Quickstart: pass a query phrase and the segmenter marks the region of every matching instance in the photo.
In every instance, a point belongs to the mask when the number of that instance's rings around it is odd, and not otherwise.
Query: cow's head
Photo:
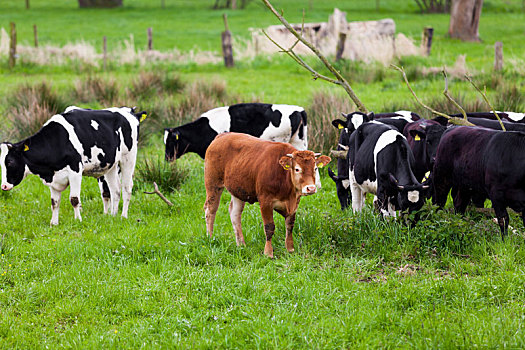
[[[433,166],[437,149],[443,133],[446,129],[446,127],[438,123],[431,123],[432,121],[418,121],[414,123],[420,123],[416,127],[410,130],[407,136],[407,140],[416,158],[420,157],[422,157],[421,162],[423,160],[426,170],[431,170]]]
[[[336,119],[331,122],[333,126],[339,129],[347,128],[347,131],[349,135],[354,131],[361,125],[374,119],[374,114],[375,113],[371,112],[367,114],[360,112],[354,112],[347,114],[341,113],[346,120],[344,121],[340,119]]]
[[[0,163],[2,174],[1,188],[5,191],[10,190],[21,182],[26,175],[25,171],[26,165],[22,154],[29,149],[28,146],[23,143],[15,144],[15,145],[8,143],[0,143]]]
[[[172,161],[178,158],[183,155],[188,148],[189,144],[181,134],[178,128],[166,128],[164,133],[165,153],[165,159],[168,161]]]
[[[389,174],[389,180],[391,185],[397,189],[396,204],[396,209],[398,210],[411,212],[419,210],[424,204],[430,190],[430,186],[426,184],[404,185],[399,184],[397,179],[391,174]]]
[[[279,162],[283,168],[291,173],[291,180],[297,192],[299,192],[303,195],[309,195],[317,193],[317,187],[315,181],[315,175],[318,168],[327,165],[331,160],[331,158],[325,155],[315,154],[311,151],[294,151],[293,153],[282,156]]]

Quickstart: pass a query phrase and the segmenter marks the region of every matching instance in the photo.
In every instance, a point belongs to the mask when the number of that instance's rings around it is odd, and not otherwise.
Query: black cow
[[[193,122],[174,128],[166,128],[164,138],[166,160],[171,161],[178,158],[188,152],[194,152],[203,158],[208,147],[218,134],[226,132],[232,132],[245,133],[266,140],[291,143],[298,150],[306,150],[308,145],[307,138],[307,114],[301,106],[255,103],[243,103],[230,106],[215,108],[203,114]]]
[[[74,208],[75,218],[81,220],[80,211],[81,207],[80,196],[82,175],[100,178],[103,174],[109,193],[102,192],[106,210],[106,200],[111,200],[111,214],[117,215],[121,186],[123,202],[122,216],[126,218],[133,186],[133,174],[136,160],[139,129],[139,121],[147,116],[145,112],[135,113],[133,109],[124,107],[101,110],[87,110],[72,106],[67,108],[65,112],[51,117],[36,134],[15,144],[7,143],[0,144],[0,164],[2,171],[2,191],[10,190],[21,182],[27,174],[36,174],[50,188],[52,212],[51,225],[57,225],[61,194],[70,184],[70,201]],[[121,172],[121,185],[119,177],[119,168]]]
[[[395,127],[398,131],[403,132],[404,127],[409,123],[420,119],[418,114],[408,111],[399,111],[391,113],[381,113],[375,114],[371,112],[367,114],[360,112],[355,112],[348,114],[341,113],[347,120],[336,119],[331,122],[337,129],[341,129],[341,132],[337,150],[348,150],[350,135],[362,124],[368,122],[380,122]],[[345,159],[338,158],[337,163],[338,172],[336,176],[330,167],[328,170],[329,175],[336,185],[337,194],[340,202],[341,208],[343,210],[350,206],[350,193],[348,169],[348,161]]]
[[[378,123],[364,123],[350,137],[350,148],[348,153],[350,186],[352,195],[352,207],[354,211],[361,211],[364,203],[366,193],[374,193],[377,197],[377,206],[383,215],[395,215],[395,210],[403,210],[414,211],[420,209],[424,203],[428,186],[419,183],[412,172],[413,156],[409,146],[405,138],[401,133],[390,126]]]
[[[468,121],[477,126],[483,127],[496,130],[502,130],[500,122],[496,120],[492,120],[483,118],[478,118],[468,117]],[[507,131],[525,131],[525,123],[519,123],[502,120],[504,126]]]
[[[516,211],[521,213],[524,220],[525,208],[525,174],[525,133],[510,131],[506,132],[476,127],[459,126],[451,128],[444,133],[438,148],[433,171],[434,193],[433,202],[441,207],[445,206],[449,190],[452,190],[454,206],[458,213],[464,213],[468,204],[472,198],[490,198],[501,230],[502,237],[507,234],[509,218],[506,208],[509,207]]]
[[[525,113],[521,113],[505,111],[505,112],[496,111],[500,119],[506,121],[510,122],[525,123]],[[468,118],[481,118],[493,120],[497,120],[497,119],[493,112],[472,112],[466,113]],[[464,118],[463,114],[453,114],[450,116],[460,118]]]
[[[420,119],[420,120],[407,124],[404,129],[403,132],[412,151],[415,161],[413,169],[413,173],[420,182],[430,177],[425,175],[432,170],[435,154],[443,132],[447,129],[446,122],[441,119],[437,120],[432,120]]]

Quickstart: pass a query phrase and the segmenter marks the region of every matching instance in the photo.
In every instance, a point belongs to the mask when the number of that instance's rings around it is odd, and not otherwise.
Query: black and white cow
[[[290,143],[299,150],[306,150],[308,146],[307,135],[307,115],[302,107],[290,105],[255,103],[243,103],[230,106],[216,108],[202,114],[199,118],[192,122],[178,127],[165,129],[164,139],[166,160],[171,161],[178,158],[188,152],[194,152],[203,158],[208,147],[218,134],[226,132],[235,132],[248,134],[266,140]]]
[[[350,137],[350,148],[348,154],[350,187],[352,195],[352,207],[354,212],[363,210],[366,192],[377,195],[377,206],[383,215],[396,216],[395,210],[402,210],[414,211],[420,209],[424,203],[428,186],[419,183],[412,172],[413,156],[405,137],[391,126],[379,123],[364,123]]]
[[[525,113],[522,113],[506,111],[504,112],[496,111],[500,119],[505,121],[512,122],[521,123],[525,123]],[[473,118],[483,118],[485,119],[498,120],[492,111],[490,112],[474,112],[466,113],[468,118],[472,117]],[[463,114],[453,114],[452,117],[463,118]]]
[[[507,234],[509,218],[506,208],[509,207],[521,214],[525,224],[525,133],[512,131],[506,132],[477,127],[459,126],[448,129],[443,135],[437,150],[433,173],[434,193],[433,202],[442,208],[445,204],[451,188],[455,210],[459,213],[464,213],[471,199],[479,199],[490,198],[501,230],[502,237]]]
[[[348,150],[350,136],[361,124],[369,122],[380,122],[395,127],[398,131],[403,132],[404,127],[409,123],[421,119],[416,113],[408,111],[397,111],[390,113],[381,113],[375,114],[371,112],[367,114],[360,112],[355,112],[347,114],[341,113],[346,120],[336,119],[332,121],[332,125],[341,131],[340,138],[338,143],[337,150]],[[337,163],[337,175],[328,167],[328,174],[335,183],[338,197],[342,211],[351,205],[348,169],[349,168],[347,159],[338,158]]]
[[[495,130],[502,130],[500,122],[496,120],[492,120],[483,118],[468,117],[468,121],[478,126],[487,128]],[[525,131],[525,123],[510,122],[505,120],[502,120],[503,125],[505,126],[505,130],[510,131]]]
[[[35,135],[14,144],[5,142],[0,145],[0,164],[2,171],[1,189],[5,191],[10,190],[17,185],[29,174],[38,175],[50,189],[52,213],[51,225],[58,225],[61,192],[70,186],[70,201],[74,209],[75,218],[81,220],[80,211],[81,207],[80,196],[82,176],[104,177],[104,181],[99,181],[106,213],[109,200],[111,204],[111,215],[117,214],[121,188],[123,201],[122,216],[127,217],[133,184],[132,178],[136,162],[139,122],[146,116],[146,112],[134,113],[133,109],[125,107],[100,110],[82,109],[71,105],[63,113],[52,116]],[[110,193],[104,193],[104,183]],[[121,180],[120,185],[119,168]]]

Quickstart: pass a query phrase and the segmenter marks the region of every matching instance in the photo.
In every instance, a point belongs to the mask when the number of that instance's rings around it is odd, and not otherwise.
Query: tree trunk
[[[454,0],[452,4],[449,29],[449,37],[461,39],[463,41],[480,41],[478,27],[479,29],[479,21],[483,4],[483,0]]]
[[[78,0],[79,6],[81,8],[89,8],[93,7],[102,8],[121,7],[122,5],[123,0]]]

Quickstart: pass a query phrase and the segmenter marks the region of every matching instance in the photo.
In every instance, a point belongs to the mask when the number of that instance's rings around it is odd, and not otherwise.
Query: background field
[[[0,195],[0,345],[5,348],[81,347],[86,348],[176,347],[181,348],[380,348],[524,347],[525,255],[522,219],[512,213],[511,224],[518,231],[502,242],[497,225],[487,216],[470,210],[464,218],[453,214],[449,208],[438,212],[428,202],[417,225],[379,219],[370,207],[359,215],[340,211],[332,180],[322,173],[323,191],[301,201],[295,229],[296,252],[288,255],[284,247],[284,221],[276,215],[275,259],[269,260],[262,255],[265,240],[258,204],[247,206],[242,219],[247,247],[237,248],[227,210],[229,195],[223,194],[213,239],[206,237],[204,219],[203,161],[196,155],[186,155],[177,162],[178,170],[189,173],[181,188],[166,194],[175,205],[171,209],[157,198],[141,193],[152,185],[136,175],[129,220],[102,215],[102,205],[95,180],[85,177],[82,190],[83,222],[76,222],[64,191],[59,227],[50,228],[49,190],[35,177],[29,177],[13,191]],[[314,81],[285,57],[274,56],[241,60],[229,71],[220,64],[199,65],[193,62],[118,65],[112,62],[108,70],[71,61],[59,66],[22,64],[9,71],[5,57],[1,57],[0,111],[3,126],[0,137],[14,140],[30,131],[13,128],[19,114],[39,116],[25,101],[47,87],[59,106],[75,104],[95,108],[111,105],[137,105],[151,114],[142,126],[139,167],[147,160],[163,162],[162,128],[194,119],[207,108],[226,103],[256,101],[305,105],[310,117],[312,147],[326,150],[335,143],[335,130],[325,124],[345,108],[352,108],[340,90],[321,81]],[[335,6],[346,12],[348,20],[365,20],[389,17],[396,21],[397,29],[418,42],[424,25],[433,25],[435,34],[431,57],[406,57],[397,62],[406,68],[418,94],[429,104],[448,109],[440,96],[444,85],[441,76],[423,75],[422,67],[452,66],[459,55],[466,55],[466,66],[479,84],[486,86],[496,108],[523,111],[524,19],[521,1],[485,1],[480,26],[481,43],[464,43],[446,38],[448,15],[420,15],[414,1],[382,0],[379,13],[373,1],[311,1],[275,1],[290,21],[300,22],[304,7],[307,21],[325,21]],[[21,44],[32,44],[32,24],[38,24],[40,45],[61,45],[83,41],[99,49],[105,34],[111,51],[133,34],[137,50],[146,46],[146,27],[153,26],[155,50],[219,51],[223,12],[210,9],[214,1],[166,1],[166,9],[160,9],[160,1],[124,0],[124,8],[112,10],[78,10],[76,1],[31,1],[31,10],[25,10],[23,1],[0,2],[0,26],[7,29],[9,21],[16,21]],[[378,64],[342,63],[338,65],[368,108],[377,112],[403,108],[419,111],[397,73]],[[245,10],[227,11],[232,33],[240,39],[248,39],[248,27],[264,27],[278,22],[255,0]],[[468,107],[486,109],[471,87],[460,79],[452,79],[451,90]],[[494,41],[504,42],[505,71],[497,74],[492,73]]]

